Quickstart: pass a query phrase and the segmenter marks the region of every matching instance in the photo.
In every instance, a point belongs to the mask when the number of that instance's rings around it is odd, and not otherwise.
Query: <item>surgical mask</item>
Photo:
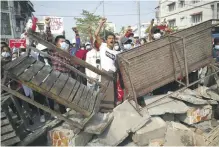
[[[156,40],[161,38],[161,34],[159,33],[157,33],[153,35],[154,39]]]
[[[92,46],[88,45],[86,47],[87,50],[91,49],[91,47]]]
[[[119,50],[119,46],[117,44],[115,47],[114,45],[114,50],[117,50],[115,51]]]
[[[85,50],[85,48],[83,47],[81,47],[81,50]]]
[[[125,43],[124,48],[128,50],[129,49],[131,49],[131,44],[126,44]]]
[[[69,46],[70,45],[65,42],[61,42],[63,43],[60,43],[60,48],[63,50],[68,50]]]
[[[1,56],[2,54],[2,57],[10,57],[10,53],[8,52],[2,52]]]
[[[219,50],[219,45],[215,45],[215,49]]]

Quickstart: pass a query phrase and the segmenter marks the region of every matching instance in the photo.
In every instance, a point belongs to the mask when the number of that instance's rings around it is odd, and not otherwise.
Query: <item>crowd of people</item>
[[[90,37],[90,41],[82,43],[80,37],[79,30],[78,32],[77,27],[73,27],[72,29],[75,35],[75,37],[71,43],[65,38],[65,34],[56,36],[54,39],[50,29],[50,18],[47,17],[45,20],[46,30],[44,34],[45,40],[52,43],[57,47],[68,53],[72,56],[75,56],[80,59],[85,61],[98,69],[103,70],[108,72],[117,73],[116,58],[117,54],[146,44],[149,40],[150,41],[158,39],[163,35],[160,29],[154,26],[154,20],[151,21],[151,25],[149,27],[149,38],[134,38],[134,34],[131,28],[132,27],[128,27],[124,34],[119,36],[119,34],[109,33],[104,36],[100,36],[100,32],[106,22],[107,18],[101,18],[99,25],[94,34],[93,35],[91,29],[92,25],[88,29],[88,34]],[[45,63],[46,66],[50,66],[54,69],[58,71],[74,78],[78,80],[85,85],[97,91],[98,91],[99,87],[96,83],[85,78],[81,77],[74,73],[61,63],[56,61],[58,60],[68,64],[70,64],[70,59],[61,55],[59,53],[40,44],[30,43],[28,39],[27,33],[28,29],[36,29],[35,19],[31,22],[30,20],[27,24],[25,31],[21,36],[21,38],[26,39],[27,45],[30,45],[54,57],[53,59],[48,58],[38,53],[31,51],[31,55],[38,60]],[[5,42],[1,42],[1,57],[2,67],[7,63],[12,61],[26,52],[26,48],[22,47],[18,48],[20,49],[12,48],[11,50]],[[20,92],[24,94],[24,95],[33,99],[41,104],[46,104],[47,97],[39,93],[20,83],[11,82],[11,88],[15,90],[20,87]],[[101,76],[75,63],[73,66],[83,73],[99,82],[101,81]],[[120,104],[123,100],[124,93],[122,84],[121,83],[121,76],[117,75],[117,104]],[[39,110],[35,107],[30,105],[30,107],[34,114],[38,110],[40,114],[40,121],[45,123],[45,118],[43,110]],[[66,113],[67,109],[62,104],[58,104],[60,113]],[[48,99],[49,107],[54,110],[55,103],[52,99]],[[2,79],[3,77],[3,67],[2,69]],[[21,106],[23,102],[19,100]],[[11,106],[12,109],[15,109],[14,106]]]

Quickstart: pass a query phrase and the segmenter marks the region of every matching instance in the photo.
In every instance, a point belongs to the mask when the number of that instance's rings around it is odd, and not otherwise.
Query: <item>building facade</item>
[[[146,22],[148,23],[141,23],[141,31],[140,35],[141,34],[140,38],[145,38],[147,35],[145,32],[148,27],[149,27],[150,23],[151,22]],[[133,31],[134,35],[134,37],[139,37],[139,35],[138,25],[135,25],[131,27]]]
[[[161,22],[165,19],[170,27],[176,27],[179,29],[183,29],[211,19],[219,19],[219,1],[217,0],[160,0],[159,5],[156,9],[157,9],[156,14],[156,18]]]
[[[32,17],[32,12],[34,12],[34,8],[32,3],[28,0],[24,1],[14,1],[4,0],[2,1],[1,2],[1,40],[6,41],[11,38],[20,38],[21,33],[24,31],[25,25],[28,19],[28,18]]]

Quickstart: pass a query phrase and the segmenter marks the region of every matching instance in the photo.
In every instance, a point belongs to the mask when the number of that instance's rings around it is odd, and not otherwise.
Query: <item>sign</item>
[[[64,30],[64,26],[63,19],[64,18],[60,17],[49,16],[51,21],[50,24],[51,33],[54,34],[62,34]],[[44,17],[44,21],[45,19],[47,17]],[[45,28],[46,30],[46,25]]]
[[[9,47],[11,48],[15,48],[13,47],[18,48],[22,47],[26,48],[26,39],[10,39],[9,42]]]

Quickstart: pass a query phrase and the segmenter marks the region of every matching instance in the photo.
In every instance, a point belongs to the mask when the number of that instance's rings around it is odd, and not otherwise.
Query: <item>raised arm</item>
[[[81,44],[79,33],[76,27],[73,27],[72,29],[75,33],[76,37],[75,35],[76,43],[76,51],[80,48],[80,44]]]
[[[104,25],[104,23],[105,23],[107,19],[105,18],[101,18],[100,23],[96,31],[95,32],[95,38],[98,44],[101,45],[102,41],[102,40],[99,34],[101,30]]]
[[[52,42],[53,41],[53,37],[51,32],[50,23],[51,21],[49,17],[46,17],[45,19],[46,29],[46,33],[45,31],[46,35],[46,39],[48,42]]]

